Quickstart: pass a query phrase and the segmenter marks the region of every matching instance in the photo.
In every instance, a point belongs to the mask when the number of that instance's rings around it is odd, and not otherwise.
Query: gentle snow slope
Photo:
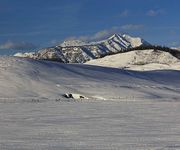
[[[135,51],[134,51],[123,53],[107,56],[106,57],[94,60],[88,61],[87,64],[110,67],[119,68],[127,68],[133,70],[152,70],[165,69],[169,69],[180,70],[180,60],[170,54],[170,53],[162,51],[146,50],[137,50]]]
[[[152,99],[166,99],[171,100],[176,99],[180,99],[180,71],[157,71],[141,72],[124,70],[94,66],[87,65],[81,64],[64,64],[52,62],[44,61],[40,61],[28,59],[12,57],[0,57],[0,96],[3,101],[5,99],[9,100],[13,99],[34,98],[32,97],[41,98],[47,98],[51,99],[58,98],[63,98],[62,95],[66,93],[72,93],[81,94],[91,99],[121,100],[129,100]]]

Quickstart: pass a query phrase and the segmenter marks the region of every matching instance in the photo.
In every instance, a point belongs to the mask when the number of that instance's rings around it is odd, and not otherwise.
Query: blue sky
[[[140,36],[151,43],[170,46],[180,46],[180,1],[178,0],[0,0],[0,54],[12,54],[18,51],[28,51],[48,46],[52,46],[66,39],[72,39],[97,40],[104,38],[115,32],[120,33],[127,33],[134,36]]]

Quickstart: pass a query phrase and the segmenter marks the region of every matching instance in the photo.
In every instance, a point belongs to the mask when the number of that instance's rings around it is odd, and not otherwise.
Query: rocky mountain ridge
[[[82,42],[78,40],[65,41],[61,44],[53,47],[47,48],[42,49],[37,52],[25,53],[19,53],[15,54],[15,56],[22,57],[26,57],[35,59],[46,60],[56,61],[66,63],[83,63],[90,60],[100,58],[110,54],[115,54],[121,52],[125,52],[128,48],[132,48],[144,45],[150,45],[149,43],[142,39],[138,37],[132,37],[128,35],[124,34],[123,35],[119,34],[115,34],[113,35],[107,39],[101,41],[86,43],[87,42]]]

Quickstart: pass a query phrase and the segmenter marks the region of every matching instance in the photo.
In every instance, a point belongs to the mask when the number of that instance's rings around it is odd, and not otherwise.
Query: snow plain
[[[0,103],[0,149],[3,150],[72,150],[76,149],[81,150],[180,150],[180,103],[178,102],[121,102],[106,101],[82,102],[54,102],[33,103]]]
[[[111,149],[134,150],[180,150],[180,145],[180,74],[180,70],[137,71],[88,65],[84,64],[63,64],[54,62],[40,61],[30,59],[11,57],[0,57],[0,149],[5,150],[37,150],[55,150],[78,149],[87,150],[100,149],[107,150]],[[62,96],[66,93],[70,93],[81,94],[89,98],[85,100],[79,100],[67,99]]]

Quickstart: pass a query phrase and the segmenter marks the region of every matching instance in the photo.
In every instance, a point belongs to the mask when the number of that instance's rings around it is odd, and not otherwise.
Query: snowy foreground
[[[52,62],[10,57],[0,57],[0,150],[66,150],[70,149],[93,150],[98,149],[107,150],[111,149],[130,150],[180,150],[180,82],[180,71],[176,70],[146,71],[134,71],[78,64],[63,64]],[[66,93],[71,93],[83,95],[89,99],[67,99],[62,96]]]
[[[71,150],[77,149],[86,150],[154,150],[180,150],[180,103],[178,102],[120,102],[104,101],[98,101],[94,102],[55,102],[33,103],[0,103],[0,150]]]

